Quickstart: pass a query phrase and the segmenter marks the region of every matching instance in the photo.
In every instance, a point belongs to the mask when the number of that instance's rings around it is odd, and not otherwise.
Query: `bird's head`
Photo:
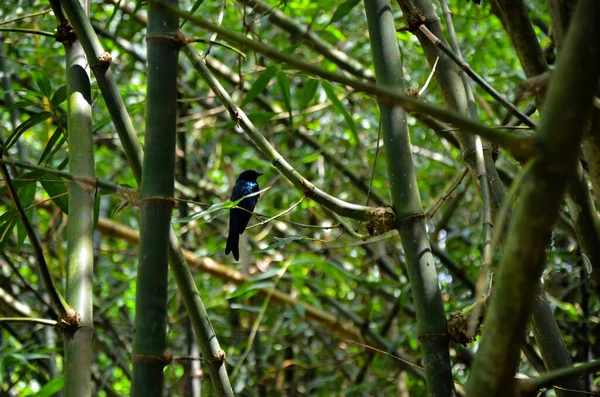
[[[258,177],[262,175],[264,175],[263,174],[254,170],[245,170],[239,175],[238,180],[241,180],[251,182],[256,182]]]

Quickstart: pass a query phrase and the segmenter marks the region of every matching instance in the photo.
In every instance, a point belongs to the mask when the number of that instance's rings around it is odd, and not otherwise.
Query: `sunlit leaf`
[[[359,4],[361,0],[346,0],[336,8],[328,24],[329,25],[336,22],[340,20],[349,14],[355,6]]]
[[[343,116],[348,125],[356,144],[359,140],[356,125],[352,117],[343,104],[336,95],[332,85],[330,83],[323,81],[322,84],[327,96],[330,101],[334,106]]]
[[[61,85],[54,93],[52,96],[51,103],[53,107],[57,107],[64,102],[67,98],[67,92],[66,85]]]
[[[31,128],[38,124],[43,122],[52,117],[52,113],[44,111],[34,115],[19,125],[14,131],[6,140],[5,147],[5,151],[7,151],[15,144],[22,134]]]
[[[63,389],[64,385],[64,376],[60,376],[53,379],[49,382],[44,385],[38,392],[32,395],[32,397],[49,397],[54,395],[58,392]]]
[[[271,281],[264,281],[256,282],[250,281],[245,283],[230,294],[228,296],[229,299],[239,297],[243,295],[246,299],[258,293],[263,289],[268,288],[272,288],[275,284]]]
[[[305,109],[313,99],[318,89],[320,83],[318,79],[308,78],[305,83],[303,87],[299,90],[298,99],[299,105],[299,109]]]
[[[49,77],[43,69],[36,67],[29,69],[29,71],[33,78],[41,93],[47,98],[51,98],[52,94],[52,88],[51,83]]]
[[[268,85],[277,72],[278,70],[276,66],[270,66],[264,70],[252,85],[243,100],[240,106],[242,108],[249,103],[253,101],[256,97],[260,95]]]
[[[290,85],[289,80],[287,76],[282,70],[278,70],[276,76],[280,92],[283,98],[285,109],[289,112],[291,112],[291,98]]]

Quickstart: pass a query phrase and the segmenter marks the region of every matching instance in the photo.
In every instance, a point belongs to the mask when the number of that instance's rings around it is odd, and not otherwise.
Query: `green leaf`
[[[18,218],[16,211],[12,210],[7,212],[0,217],[0,252],[3,252],[5,246],[10,240],[12,230],[17,222]]]
[[[42,186],[48,195],[56,205],[60,208],[62,212],[68,215],[69,212],[68,203],[67,187],[65,181],[60,181],[58,177],[52,177],[48,175],[40,175],[39,179]]]
[[[34,126],[52,117],[52,113],[45,111],[36,114],[19,125],[14,131],[7,139],[5,145],[5,152],[7,153],[10,148],[15,144],[22,134]]]
[[[35,194],[37,187],[36,182],[30,182],[18,190],[17,195],[21,204],[24,209],[30,206],[34,202],[35,198]],[[18,235],[17,244],[17,251],[19,251],[27,235],[24,225],[21,221],[17,225],[17,237]],[[33,212],[33,208],[32,208],[25,211],[26,216],[30,221]]]
[[[277,71],[278,70],[276,66],[270,66],[263,71],[257,79],[252,85],[241,104],[240,107],[244,107],[244,106],[252,101],[263,92]]]
[[[255,124],[263,123],[269,120],[278,114],[274,112],[256,112],[247,115],[250,120]]]
[[[60,376],[55,378],[43,386],[36,394],[32,395],[32,397],[49,397],[54,395],[58,392],[63,389],[64,385],[64,376]]]
[[[66,85],[62,85],[56,90],[52,96],[51,103],[53,107],[57,107],[64,102],[67,98],[67,92]]]
[[[28,107],[36,105],[37,104],[31,101],[23,100],[24,101],[19,101],[15,103],[8,107],[4,108],[0,114],[4,113],[5,112],[10,112],[10,111]]]
[[[37,86],[39,87],[40,91],[45,97],[50,98],[52,95],[52,88],[50,80],[48,76],[44,70],[35,66],[34,68],[28,69],[33,78]]]
[[[299,104],[299,109],[303,109],[307,108],[308,104],[312,101],[319,86],[320,82],[318,79],[309,78],[304,85],[299,91],[299,96],[298,100]]]
[[[64,138],[62,129],[59,125],[55,131],[50,138],[43,151],[38,162],[39,165],[43,164],[47,162],[52,159],[52,155],[56,153],[55,148],[61,148],[66,141]]]
[[[360,0],[346,0],[341,4],[337,7],[331,19],[328,24],[329,25],[338,21],[347,16],[358,3],[360,3]]]
[[[224,202],[212,205],[206,210],[196,213],[186,217],[180,218],[174,218],[171,223],[187,223],[198,219],[203,218],[207,215],[224,209],[228,209],[236,205],[230,201]]]
[[[206,0],[196,0],[196,1],[191,8],[189,12],[192,16],[194,14],[203,3]],[[188,21],[187,20],[183,20],[181,24],[180,29],[183,28],[184,24]]]
[[[275,267],[273,267],[263,273],[259,273],[256,277],[252,277],[251,281],[256,282],[256,281],[268,279],[274,277],[279,273],[280,269]]]
[[[318,160],[318,159],[321,154],[322,153],[318,152],[306,156],[300,161],[304,164],[306,164],[311,163]]]
[[[356,144],[359,140],[356,125],[352,117],[343,104],[339,99],[335,93],[334,89],[329,82],[323,81],[322,84],[328,98],[332,103],[337,110],[341,112],[349,127]]]
[[[291,104],[291,96],[290,85],[289,80],[287,76],[282,70],[278,70],[276,76],[279,88],[282,95],[285,108],[290,113],[292,109]]]
[[[280,239],[275,243],[263,249],[257,250],[258,251],[253,251],[253,253],[258,254],[267,252],[271,250],[282,246],[295,241],[303,240],[306,238],[302,236],[294,236],[292,237],[284,238]]]
[[[229,299],[237,297],[244,295],[245,300],[246,299],[254,295],[264,288],[270,288],[274,287],[274,283],[272,281],[268,281],[254,282],[250,281],[245,283],[230,294],[228,296]]]

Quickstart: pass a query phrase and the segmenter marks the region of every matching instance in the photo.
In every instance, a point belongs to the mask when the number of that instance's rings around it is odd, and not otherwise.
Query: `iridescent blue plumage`
[[[227,256],[231,251],[235,259],[239,261],[239,237],[245,230],[258,200],[259,195],[244,198],[236,206],[242,208],[234,208],[230,209],[230,218],[229,233],[225,252]],[[253,170],[248,170],[242,172],[239,176],[233,189],[230,199],[232,201],[236,201],[243,197],[259,191],[260,189],[256,179],[262,174]]]

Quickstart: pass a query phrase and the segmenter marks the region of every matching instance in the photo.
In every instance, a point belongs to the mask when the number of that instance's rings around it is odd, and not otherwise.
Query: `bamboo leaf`
[[[17,195],[21,204],[23,208],[29,207],[33,202],[35,198],[35,194],[37,187],[36,182],[32,182],[27,184],[18,190]],[[17,225],[17,251],[21,251],[20,250],[24,241],[27,235],[23,222],[19,222]],[[25,211],[25,214],[30,221],[33,212],[33,208],[32,208]]]
[[[203,4],[205,0],[196,0],[189,12],[192,15],[197,11],[199,7]],[[184,28],[183,27],[187,21],[188,20],[183,20],[181,24],[180,28]]]
[[[257,79],[252,85],[241,104],[240,107],[244,107],[244,106],[252,101],[264,91],[264,90],[277,72],[277,67],[273,66],[270,66],[263,71]]]
[[[314,97],[316,93],[320,83],[318,79],[309,78],[304,85],[299,91],[299,96],[298,100],[299,104],[299,109],[305,109]]]
[[[57,107],[64,102],[67,98],[67,94],[66,85],[61,85],[54,93],[52,96],[51,103],[53,107]]]
[[[32,67],[34,68],[29,69],[29,72],[32,76],[41,93],[46,97],[49,98],[52,96],[52,88],[51,83],[49,77],[43,69],[36,67]]]
[[[333,86],[329,83],[323,80],[322,85],[328,98],[339,112],[341,112],[349,127],[352,133],[352,135],[356,143],[360,142],[359,141],[356,125],[352,117],[343,104],[336,95]]]
[[[346,0],[341,4],[337,7],[331,19],[328,24],[329,25],[336,22],[340,20],[349,14],[352,10],[361,0]]]
[[[219,203],[211,205],[208,209],[191,215],[186,217],[180,218],[174,218],[171,223],[187,223],[199,219],[203,218],[208,215],[221,210],[226,209],[233,207],[236,204],[230,201]]]
[[[55,148],[61,148],[66,141],[62,133],[63,132],[61,127],[57,127],[57,128],[50,138],[39,159],[38,164],[42,164],[52,159],[52,154],[56,153]]]
[[[18,217],[15,210],[9,210],[3,214],[0,218],[0,251],[4,252],[3,251],[5,246],[10,240],[12,230],[18,219]]]
[[[290,85],[289,80],[286,74],[280,69],[277,72],[276,76],[278,84],[283,100],[285,108],[290,113],[292,109],[291,104],[291,96]]]
[[[280,239],[275,243],[263,249],[258,250],[252,252],[256,254],[263,253],[264,253],[287,244],[295,241],[304,240],[305,238],[306,237],[298,236],[294,236],[292,237],[284,238]]]
[[[55,378],[43,386],[37,393],[32,395],[32,397],[49,397],[54,395],[58,392],[63,389],[64,385],[64,377],[60,376]]]
[[[52,113],[45,111],[36,114],[19,125],[14,131],[7,139],[5,145],[5,152],[7,152],[17,141],[22,134],[31,128],[38,124],[43,122],[48,119],[52,117]]]
[[[15,103],[3,109],[0,113],[1,114],[5,112],[9,112],[13,110],[16,110],[24,108],[35,105],[35,103],[31,101],[26,100],[22,100]]]
[[[234,291],[228,296],[229,299],[237,297],[244,295],[245,300],[246,299],[258,293],[261,289],[274,287],[274,283],[271,281],[266,281],[256,282],[250,281],[245,283]]]
[[[46,175],[40,175],[38,177],[43,188],[55,204],[60,208],[62,212],[68,215],[69,213],[67,187],[65,182],[57,180],[57,178]]]

